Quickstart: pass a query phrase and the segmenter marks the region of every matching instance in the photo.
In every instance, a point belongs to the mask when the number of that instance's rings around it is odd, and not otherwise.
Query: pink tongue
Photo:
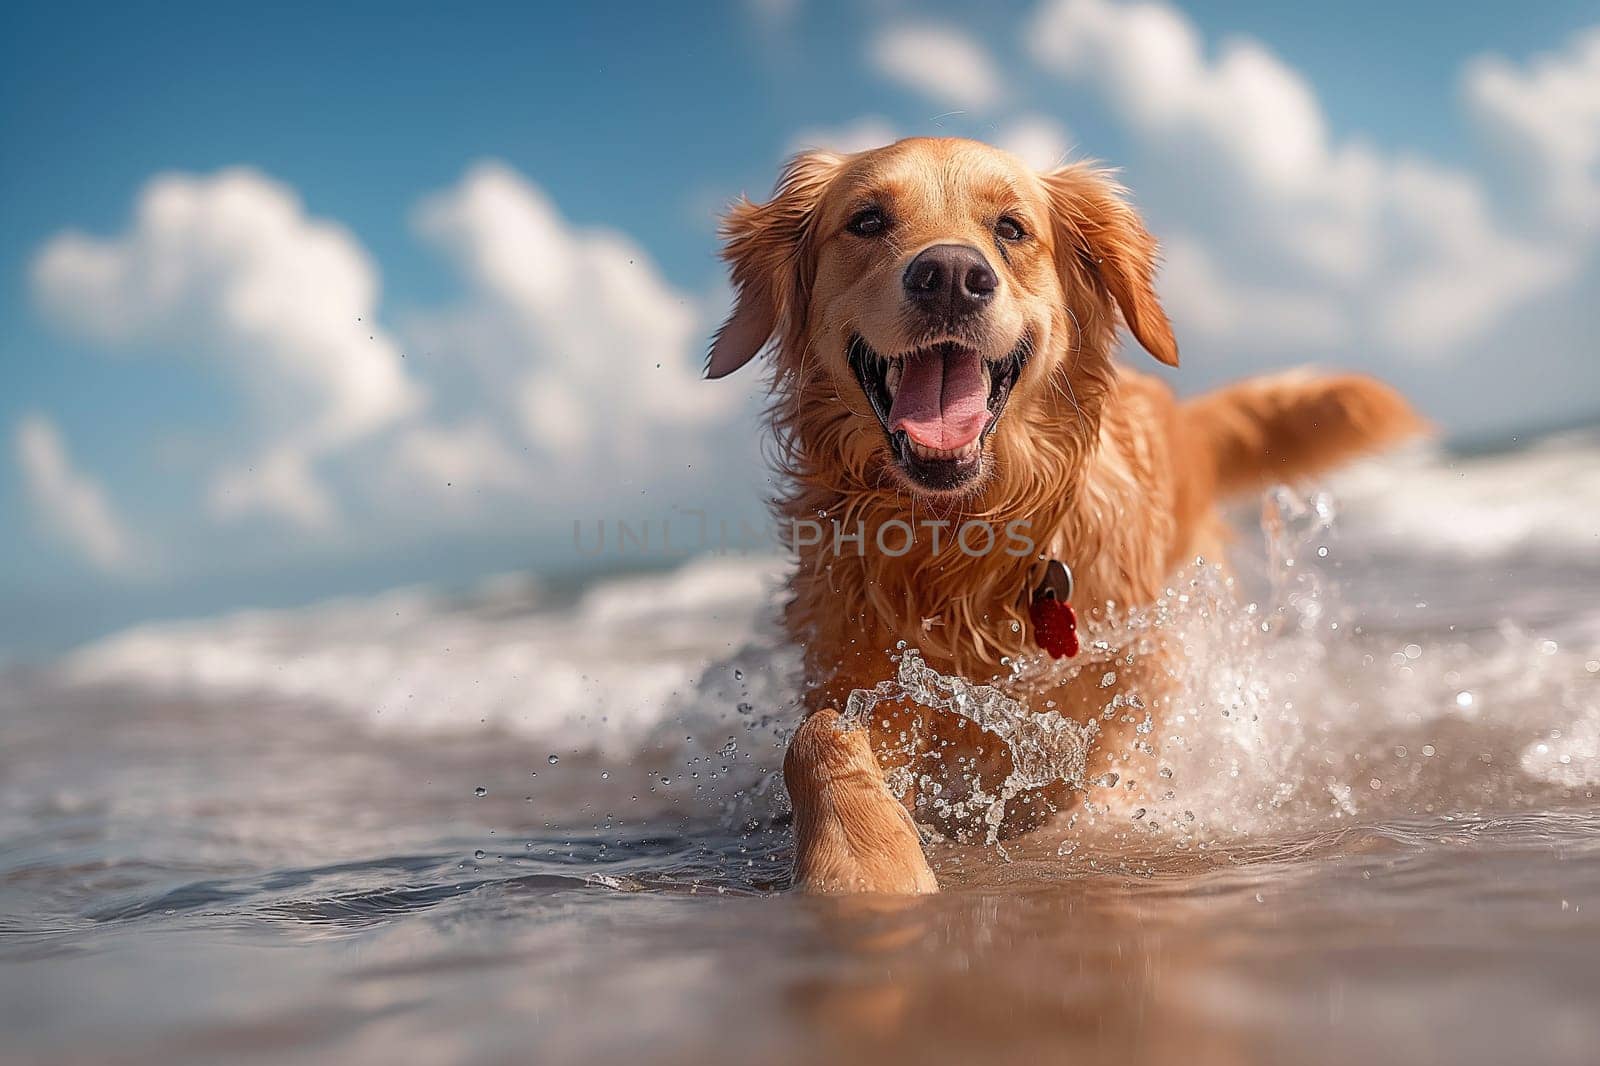
[[[922,447],[940,449],[958,449],[977,439],[987,423],[989,416],[981,357],[975,352],[956,348],[947,356],[938,351],[921,352],[906,358],[900,382],[889,413],[890,430],[903,430]]]

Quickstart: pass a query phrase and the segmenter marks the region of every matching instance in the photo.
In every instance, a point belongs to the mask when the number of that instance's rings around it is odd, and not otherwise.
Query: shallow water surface
[[[1111,670],[1134,634],[1154,627],[1190,651],[1182,720],[1165,723],[1124,775],[1141,796],[1001,846],[934,844],[944,895],[921,900],[816,900],[787,895],[787,809],[774,773],[793,714],[796,660],[769,622],[779,568],[766,560],[704,560],[671,574],[608,578],[571,599],[509,581],[454,599],[424,591],[136,630],[4,678],[0,697],[0,1015],[8,1060],[52,1062],[289,1061],[1049,1061],[1591,1063],[1600,1055],[1600,744],[1600,447],[1583,436],[1490,456],[1421,455],[1358,471],[1325,496],[1275,495],[1264,506],[1269,538],[1242,537],[1234,584],[1207,562],[1183,572],[1161,608],[1102,634],[1079,668]]]

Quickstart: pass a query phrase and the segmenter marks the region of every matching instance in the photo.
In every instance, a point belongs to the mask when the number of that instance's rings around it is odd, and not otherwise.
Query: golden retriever
[[[796,830],[795,886],[815,892],[930,892],[938,889],[910,812],[938,821],[932,806],[887,788],[885,770],[932,752],[946,773],[936,789],[946,798],[994,786],[1007,775],[1011,753],[958,715],[929,715],[913,705],[875,711],[870,728],[846,728],[839,715],[849,694],[890,675],[889,654],[904,640],[940,671],[1004,685],[1004,659],[1039,655],[1044,636],[1033,610],[1050,559],[1070,566],[1090,628],[1117,610],[1151,604],[1180,563],[1219,553],[1223,531],[1214,506],[1224,495],[1306,475],[1415,431],[1421,423],[1395,392],[1368,378],[1294,373],[1254,380],[1182,402],[1163,383],[1113,362],[1120,325],[1158,362],[1178,366],[1178,346],[1153,286],[1158,246],[1108,173],[1084,162],[1037,174],[1008,153],[968,139],[917,138],[850,155],[808,152],[791,161],[767,203],[736,202],[722,232],[738,301],[709,352],[708,377],[725,376],[771,345],[774,425],[786,490],[775,505],[780,518],[800,531],[786,628],[805,651],[807,717],[794,734],[784,764]],[[1133,727],[1101,723],[1083,781],[1061,782],[1008,807],[1001,831],[1015,834],[1070,806],[1125,757]],[[1031,707],[1051,706],[1079,721],[1098,719],[1110,696],[1097,671],[1027,695]],[[1120,673],[1117,690],[1139,688],[1153,714],[1164,713],[1158,680],[1181,653],[1171,649]],[[980,531],[953,551],[955,533],[976,521]]]

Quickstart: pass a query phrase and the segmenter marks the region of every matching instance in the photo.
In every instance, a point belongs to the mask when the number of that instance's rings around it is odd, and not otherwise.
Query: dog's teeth
[[[892,400],[897,393],[903,370],[900,362],[896,361],[890,363],[885,374],[885,386]]]
[[[960,448],[954,449],[944,449],[930,448],[913,441],[909,441],[911,450],[917,457],[926,460],[944,461],[967,458],[976,454],[981,448],[980,441],[975,440]]]

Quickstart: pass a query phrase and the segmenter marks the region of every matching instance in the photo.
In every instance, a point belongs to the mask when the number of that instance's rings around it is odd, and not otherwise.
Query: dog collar
[[[1042,579],[1033,590],[1029,607],[1035,642],[1055,659],[1075,656],[1080,650],[1076,615],[1070,603],[1074,584],[1072,573],[1065,563],[1056,559],[1048,559]]]

